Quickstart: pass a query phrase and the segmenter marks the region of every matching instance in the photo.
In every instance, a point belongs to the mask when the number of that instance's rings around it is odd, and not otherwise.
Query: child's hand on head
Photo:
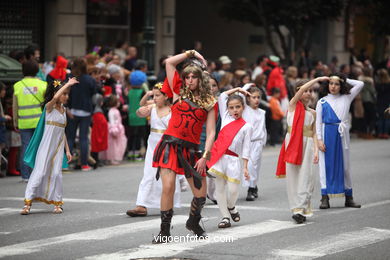
[[[324,76],[322,77],[318,77],[318,80],[321,81],[329,81],[330,78],[328,76]]]
[[[77,77],[72,77],[74,78],[70,78],[68,82],[69,85],[71,86],[80,82],[75,78]]]

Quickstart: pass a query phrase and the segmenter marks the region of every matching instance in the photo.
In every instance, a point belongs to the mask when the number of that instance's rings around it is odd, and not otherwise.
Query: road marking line
[[[122,235],[139,232],[152,229],[156,229],[156,233],[161,221],[159,217],[155,219],[151,220],[120,225],[110,227],[91,230],[54,237],[42,239],[6,246],[0,248],[0,258],[17,255],[23,255],[46,250],[49,246],[80,241],[93,240],[103,240]],[[188,217],[189,216],[175,215],[173,219],[172,218],[173,225],[179,225],[184,224]]]
[[[133,248],[116,252],[115,253],[90,256],[83,258],[84,260],[113,259],[148,258],[165,256],[163,257],[168,257],[176,255],[185,251],[192,250],[199,247],[217,243],[221,243],[221,238],[234,238],[234,240],[242,239],[279,231],[292,228],[304,227],[306,225],[299,225],[295,224],[291,221],[285,221],[269,220],[262,222],[242,226],[238,226],[231,228],[217,231],[209,234],[209,239],[205,241],[190,242],[172,243],[157,245],[150,244],[142,245],[137,248]]]
[[[130,203],[130,201],[108,200],[85,199],[69,198],[64,198],[64,203],[69,203],[67,202],[76,203],[87,203],[108,204],[126,204],[126,205]],[[249,210],[270,211],[286,211],[286,209],[280,208],[260,207],[256,206],[252,206],[238,205],[237,208],[243,210]],[[24,198],[18,197],[0,197],[0,200],[22,201],[24,200]],[[205,205],[205,208],[219,209],[217,205]],[[189,203],[181,203],[182,207],[187,208],[191,207]]]
[[[23,209],[21,208],[0,208],[0,216],[11,215],[16,214],[14,213],[18,213]],[[38,210],[34,210],[34,212],[45,212],[45,210],[41,209],[36,209]]]
[[[272,252],[273,256],[269,259],[313,259],[329,255],[376,243],[385,240],[390,239],[390,230],[386,229],[381,229],[366,227],[361,230],[333,235],[323,238],[318,241],[302,245],[298,244],[293,247],[290,247],[286,249],[279,250],[275,250]],[[298,246],[299,250],[295,250]]]
[[[352,211],[358,210],[360,209],[353,208],[349,208],[339,209],[337,208],[332,211],[325,212],[328,210],[321,210],[319,211],[324,212],[324,215],[340,214]],[[372,203],[367,204],[363,204],[361,208],[362,209],[364,209],[379,206],[385,205],[390,203],[390,200],[383,200],[385,201],[380,201]],[[323,215],[322,213],[321,215]]]

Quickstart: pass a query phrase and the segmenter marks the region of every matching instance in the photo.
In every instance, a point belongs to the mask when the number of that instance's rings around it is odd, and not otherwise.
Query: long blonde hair
[[[181,96],[184,98],[189,98],[190,100],[206,110],[209,110],[210,103],[215,103],[214,100],[211,89],[209,85],[209,79],[210,79],[209,75],[201,70],[198,66],[194,65],[190,65],[186,67],[185,67],[182,72],[182,78],[183,86],[181,89]],[[185,84],[185,78],[191,73],[198,77],[199,81],[198,85],[199,95],[200,99],[195,99],[195,98],[192,92]]]

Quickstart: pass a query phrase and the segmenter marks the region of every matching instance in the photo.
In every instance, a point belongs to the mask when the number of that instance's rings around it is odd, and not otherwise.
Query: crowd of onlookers
[[[63,82],[72,77],[77,77],[79,83],[71,88],[67,109],[67,119],[66,134],[70,148],[76,156],[74,167],[87,171],[105,164],[118,164],[124,158],[131,160],[143,160],[148,131],[148,120],[135,115],[141,99],[150,89],[154,83],[164,81],[165,76],[164,61],[168,56],[161,57],[159,66],[153,75],[149,75],[147,62],[138,57],[137,48],[121,41],[115,48],[107,47],[95,47],[92,52],[82,57],[67,59],[66,54],[60,53],[51,60],[39,65],[40,55],[38,46],[31,45],[24,50],[14,50],[8,55],[23,64],[22,68],[24,78],[36,77],[50,85],[57,81]],[[262,91],[260,107],[266,111],[266,124],[269,135],[269,144],[274,145],[280,143],[285,132],[285,118],[289,99],[294,96],[295,84],[299,81],[338,72],[345,74],[350,78],[362,80],[365,86],[351,107],[352,125],[351,129],[358,137],[367,139],[378,138],[389,139],[390,120],[384,110],[389,110],[390,100],[390,59],[374,67],[366,54],[363,52],[357,56],[352,53],[349,64],[339,64],[337,57],[333,57],[330,64],[325,64],[321,61],[312,59],[304,54],[297,64],[288,66],[282,63],[279,57],[272,55],[262,55],[252,60],[240,58],[233,62],[228,56],[224,55],[215,60],[208,60],[208,72],[217,81],[218,87],[214,92],[220,92],[252,82]],[[18,157],[23,154],[24,139],[23,131],[19,131],[15,118],[18,114],[12,85],[7,87],[1,83],[0,88],[0,143],[3,148],[2,157],[4,171],[11,175],[19,175]],[[95,138],[90,136],[90,129],[94,127],[94,120],[107,120],[108,129],[107,144],[96,150]],[[312,108],[320,96],[319,85],[314,88]],[[105,118],[95,119],[95,113],[103,113]],[[114,143],[119,137],[121,142]]]

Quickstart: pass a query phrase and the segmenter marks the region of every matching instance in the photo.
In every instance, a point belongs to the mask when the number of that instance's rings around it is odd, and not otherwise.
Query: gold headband
[[[160,90],[162,89],[163,85],[164,84],[160,82],[156,84],[155,83],[154,87]]]
[[[338,81],[343,82],[345,81],[338,76],[334,75],[335,76],[331,76],[330,79],[340,80]]]
[[[57,80],[54,80],[53,84],[54,86],[54,88],[56,88],[61,85],[61,81]]]

